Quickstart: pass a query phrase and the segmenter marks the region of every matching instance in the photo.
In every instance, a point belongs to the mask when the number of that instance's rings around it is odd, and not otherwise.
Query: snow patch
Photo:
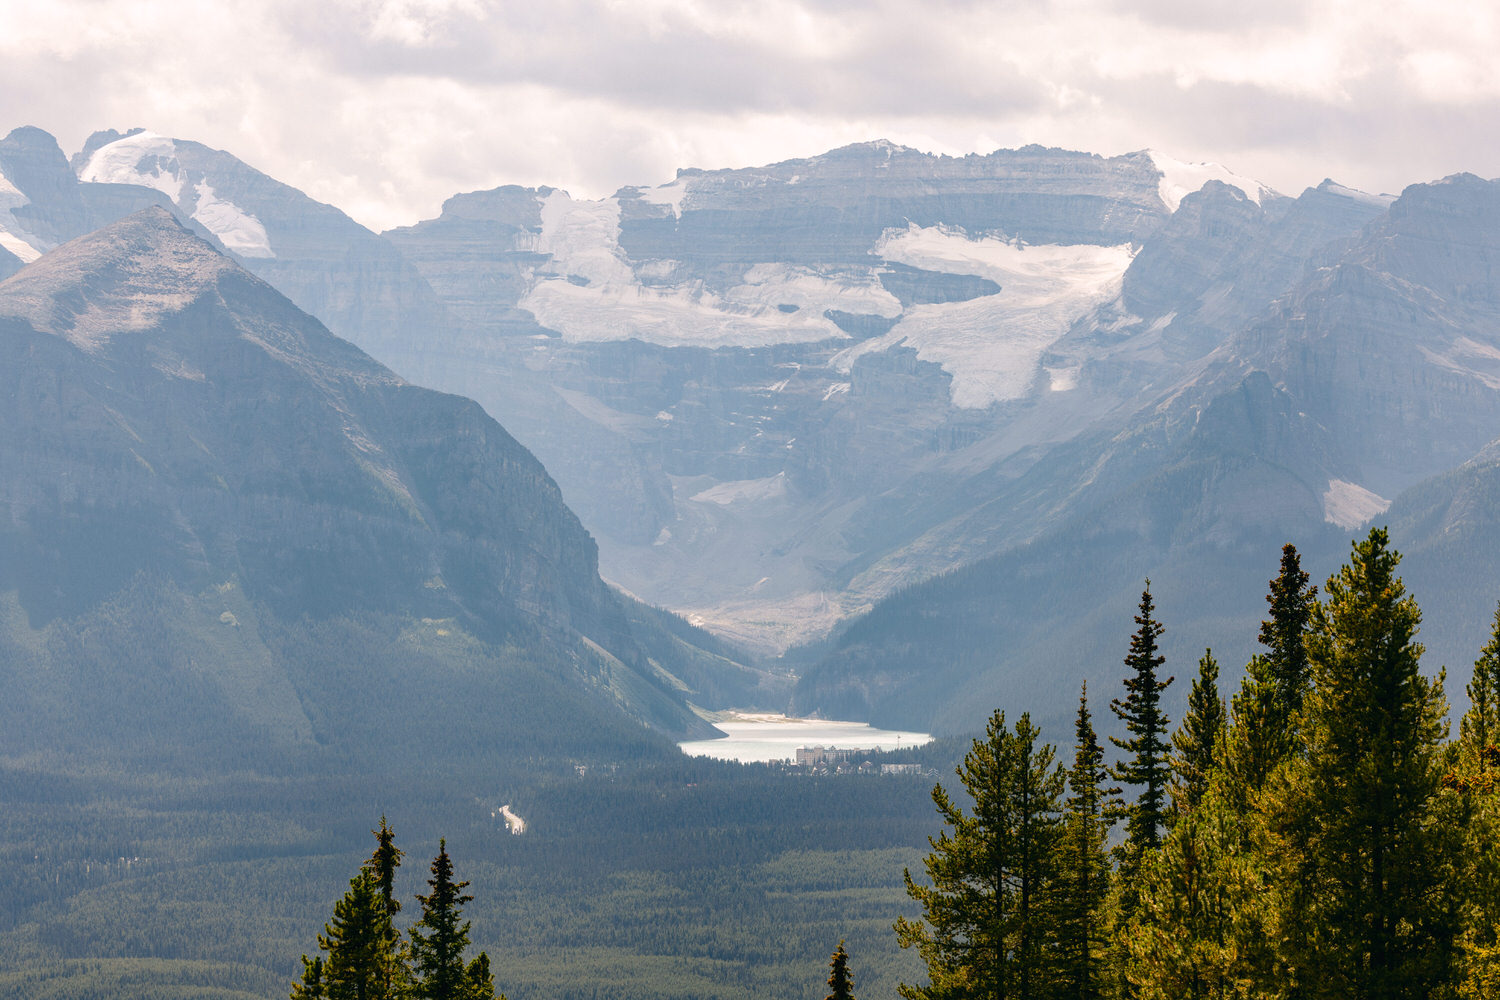
[[[1387,194],[1373,194],[1339,184],[1327,179],[1319,188],[1326,192],[1348,198],[1357,202],[1382,208],[1387,207],[1396,200],[1398,196]]]
[[[29,199],[0,172],[0,246],[25,263],[29,263],[41,256],[42,251],[30,241],[35,238],[29,236],[14,217],[13,210],[29,203]]]
[[[228,201],[218,198],[207,180],[203,179],[195,185],[196,206],[192,217],[217,236],[227,249],[245,258],[274,258],[266,229],[256,217]]]
[[[42,255],[41,251],[29,243],[4,228],[0,228],[0,246],[19,259],[24,263],[31,263]]]
[[[882,337],[866,341],[835,355],[831,364],[847,373],[859,356],[904,345],[915,350],[919,359],[939,363],[952,377],[952,403],[959,408],[984,408],[992,403],[1024,397],[1041,374],[1041,356],[1079,319],[1118,296],[1134,251],[1131,246],[1032,245],[993,238],[971,239],[958,230],[914,227],[884,234],[875,251],[886,259],[932,270],[979,275],[1000,283],[1000,293],[967,301],[915,306],[904,313],[898,323]]]
[[[1388,509],[1391,502],[1357,484],[1337,479],[1331,479],[1322,497],[1325,522],[1347,530],[1357,529]]]
[[[1063,368],[1054,368],[1050,367],[1044,368],[1048,378],[1050,392],[1070,391],[1077,388],[1079,376],[1081,371],[1081,365]]]
[[[824,402],[829,401],[833,396],[848,393],[851,388],[851,382],[835,382],[830,384],[824,394],[823,399]]]
[[[1259,205],[1265,195],[1274,193],[1271,189],[1252,179],[1236,174],[1219,164],[1208,162],[1186,163],[1149,150],[1147,154],[1162,176],[1159,182],[1159,196],[1171,212],[1175,212],[1186,195],[1199,191],[1209,180],[1218,180],[1241,191],[1250,200]]]
[[[740,503],[754,503],[780,498],[786,494],[786,482],[784,472],[773,476],[756,479],[725,482],[701,491],[690,498],[693,502],[703,502],[725,507]]]
[[[634,284],[635,279],[619,247],[619,203],[614,197],[595,201],[574,201],[566,192],[555,190],[548,195],[541,206],[542,231],[536,242],[537,251],[552,255],[557,271],[586,278],[592,283]]]
[[[191,217],[215,235],[226,249],[244,258],[275,258],[266,230],[256,216],[216,194],[208,178],[200,174],[191,180],[189,170],[179,161],[175,140],[150,132],[141,132],[109,143],[97,149],[79,172],[79,180],[86,183],[123,183],[149,187],[164,193],[179,209],[191,211]]]
[[[901,314],[900,302],[883,288],[872,268],[824,272],[782,264],[762,264],[749,269],[742,282],[719,295],[694,282],[664,287],[644,286],[619,245],[619,202],[612,198],[596,202],[574,201],[564,192],[552,192],[542,204],[542,230],[530,248],[552,255],[554,275],[541,277],[519,304],[533,313],[539,322],[572,342],[601,342],[634,339],[665,346],[746,347],[849,338],[823,314],[828,310],[893,317]]]
[[[179,203],[183,187],[182,169],[177,159],[176,146],[172,139],[147,130],[114,141],[97,149],[78,174],[82,182],[135,184],[153,188],[166,194],[174,204]]]
[[[653,188],[640,188],[636,189],[640,198],[648,203],[667,206],[671,208],[674,218],[680,219],[684,200],[689,193],[686,179],[680,178],[676,181]]]

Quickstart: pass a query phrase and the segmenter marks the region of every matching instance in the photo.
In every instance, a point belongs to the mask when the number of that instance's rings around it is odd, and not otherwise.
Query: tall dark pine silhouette
[[[1124,680],[1126,698],[1112,700],[1111,709],[1130,735],[1125,739],[1111,737],[1111,741],[1127,755],[1110,771],[1111,778],[1140,788],[1136,801],[1125,808],[1125,839],[1118,851],[1122,884],[1121,904],[1124,917],[1132,915],[1139,900],[1134,885],[1145,855],[1160,845],[1162,829],[1167,818],[1166,799],[1171,773],[1168,737],[1170,721],[1160,704],[1162,692],[1173,682],[1172,676],[1159,681],[1157,671],[1166,662],[1157,645],[1165,627],[1154,618],[1154,606],[1147,579],[1134,620],[1137,626],[1124,662],[1129,671]]]
[[[1234,732],[1227,758],[1236,796],[1243,807],[1264,786],[1271,772],[1295,751],[1301,740],[1295,729],[1309,687],[1310,669],[1306,645],[1309,626],[1316,603],[1317,588],[1308,585],[1308,574],[1300,568],[1300,555],[1290,542],[1283,547],[1279,575],[1271,581],[1266,599],[1271,615],[1260,624],[1259,641],[1267,650],[1251,659],[1239,692],[1234,697],[1232,705]]]
[[[376,839],[377,845],[365,867],[375,876],[384,905],[388,913],[393,919],[401,908],[401,904],[394,894],[395,873],[405,853],[395,846],[393,832],[388,825],[386,817],[382,815],[379,829],[371,832]]]
[[[1065,805],[1065,824],[1060,845],[1057,909],[1059,965],[1058,996],[1070,1000],[1097,1000],[1105,989],[1104,958],[1109,939],[1105,908],[1110,888],[1111,867],[1106,847],[1110,824],[1107,806],[1119,789],[1103,787],[1107,777],[1102,748],[1092,725],[1085,683],[1081,693],[1075,729],[1075,757],[1068,775],[1069,792]]]
[[[321,988],[327,1000],[393,1000],[397,994],[392,987],[399,961],[391,946],[395,936],[382,900],[377,880],[368,869],[362,869],[350,884],[350,889],[335,906],[333,917],[318,939],[319,948],[328,955],[322,966]],[[305,970],[301,996],[307,996],[308,974]]]
[[[854,1000],[852,989],[852,976],[848,967],[848,957],[843,940],[830,958],[830,974],[827,982],[830,992],[824,1000]]]
[[[468,944],[470,923],[461,919],[462,906],[474,898],[462,892],[469,882],[454,882],[451,860],[447,854],[445,840],[440,840],[440,851],[431,864],[428,894],[416,896],[422,907],[422,915],[410,931],[415,995],[423,1000],[467,1000],[468,978],[463,956]]]
[[[1279,704],[1287,716],[1286,722],[1301,709],[1310,680],[1310,666],[1306,646],[1306,638],[1316,603],[1317,588],[1309,585],[1309,575],[1300,567],[1300,556],[1293,544],[1283,545],[1279,574],[1270,584],[1266,600],[1270,607],[1270,616],[1261,623],[1258,641],[1269,650],[1264,656],[1270,679],[1276,686]]]

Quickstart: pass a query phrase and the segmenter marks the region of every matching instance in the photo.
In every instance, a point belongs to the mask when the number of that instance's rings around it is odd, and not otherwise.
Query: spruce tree
[[[1287,713],[1283,722],[1288,724],[1300,709],[1310,681],[1310,667],[1306,646],[1306,638],[1316,603],[1317,588],[1309,585],[1309,575],[1300,567],[1300,556],[1294,545],[1288,543],[1283,547],[1279,574],[1270,584],[1266,600],[1270,607],[1270,617],[1260,623],[1259,642],[1269,650],[1264,654],[1268,677],[1275,686],[1281,711]]]
[[[1420,672],[1419,609],[1395,574],[1400,555],[1389,549],[1386,530],[1376,529],[1354,546],[1350,561],[1326,583],[1326,600],[1315,608],[1307,644],[1313,682],[1306,704],[1306,753],[1294,758],[1268,809],[1286,866],[1282,874],[1279,940],[1296,989],[1315,998],[1423,998],[1437,996],[1447,981],[1455,931],[1449,867],[1456,854],[1451,793],[1444,793],[1441,751],[1446,710],[1441,678],[1430,680]]]
[[[324,961],[321,954],[310,958],[304,954],[302,958],[303,972],[299,980],[294,983],[290,994],[291,1000],[326,1000],[327,995],[324,982]]]
[[[1220,762],[1226,731],[1226,711],[1217,686],[1219,667],[1209,648],[1199,662],[1199,672],[1193,683],[1187,710],[1173,740],[1175,753],[1172,759],[1174,774],[1173,799],[1177,815],[1193,811],[1206,793],[1211,777]]]
[[[404,854],[394,843],[394,834],[388,825],[386,817],[382,815],[379,829],[371,832],[376,839],[377,845],[365,867],[374,874],[386,910],[392,919],[400,912],[401,904],[394,894],[395,873]]]
[[[824,1000],[854,1000],[852,989],[852,977],[848,967],[848,956],[842,939],[837,949],[830,958],[830,974],[827,981],[830,991]]]
[[[1124,662],[1129,671],[1124,680],[1126,698],[1111,701],[1111,709],[1131,735],[1126,739],[1111,737],[1111,741],[1128,755],[1110,771],[1112,778],[1141,789],[1135,803],[1125,808],[1125,839],[1119,850],[1122,909],[1127,916],[1133,911],[1136,899],[1133,883],[1144,857],[1159,845],[1166,818],[1166,795],[1171,773],[1168,739],[1170,721],[1160,704],[1161,694],[1174,679],[1158,680],[1157,670],[1166,660],[1158,651],[1158,641],[1165,628],[1154,618],[1154,607],[1147,579],[1135,620],[1137,627]]]
[[[1295,729],[1309,684],[1310,670],[1306,642],[1318,590],[1308,585],[1308,574],[1300,568],[1300,555],[1290,542],[1283,547],[1279,575],[1270,582],[1266,598],[1271,615],[1260,624],[1259,641],[1267,651],[1251,658],[1242,686],[1232,701],[1233,726],[1225,764],[1235,779],[1231,789],[1243,809],[1264,786],[1272,771],[1298,749],[1300,739]]]
[[[992,716],[984,740],[976,740],[956,772],[973,801],[972,812],[965,812],[939,784],[933,788],[932,798],[947,828],[934,840],[924,865],[929,884],[919,885],[905,872],[906,892],[924,908],[920,920],[897,919],[895,928],[901,948],[915,947],[926,966],[930,983],[923,988],[901,984],[900,993],[909,1000],[935,1000],[952,997],[1038,997],[1049,994],[1056,977],[1055,930],[1052,920],[1063,773],[1054,763],[1054,747],[1038,743],[1039,731],[1024,714],[1011,734],[1000,711]]]
[[[333,917],[318,938],[319,948],[327,954],[322,971],[322,989],[327,1000],[390,1000],[395,995],[391,985],[397,978],[393,970],[398,961],[390,946],[394,936],[389,916],[383,905],[377,879],[368,869],[363,869],[351,881],[349,890],[335,905]]]
[[[416,896],[422,907],[422,915],[410,931],[410,948],[413,960],[414,994],[423,1000],[466,1000],[468,971],[464,963],[464,953],[468,945],[469,922],[461,920],[461,909],[474,898],[462,892],[469,882],[454,882],[451,860],[447,854],[445,840],[440,840],[440,851],[431,864],[428,894]]]
[[[1096,1000],[1105,993],[1105,956],[1109,939],[1106,907],[1110,888],[1111,868],[1106,846],[1110,826],[1108,804],[1119,789],[1103,787],[1107,774],[1100,745],[1090,718],[1086,682],[1082,689],[1075,728],[1074,764],[1068,773],[1068,794],[1060,849],[1057,901],[1059,996],[1068,1000]]]

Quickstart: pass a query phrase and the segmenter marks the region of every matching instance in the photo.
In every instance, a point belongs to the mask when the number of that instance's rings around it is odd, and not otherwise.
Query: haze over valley
[[[1406,664],[1432,828],[1483,836],[1491,790],[1486,672],[1500,586],[1500,188],[1482,141],[1362,167],[1345,125],[1327,128],[1328,179],[1288,186],[1318,160],[1323,133],[1290,116],[1280,138],[1227,138],[1234,114],[1195,116],[1159,147],[1124,151],[1145,120],[1090,130],[1113,80],[1120,101],[1155,107],[1132,63],[1040,66],[1015,52],[972,86],[1007,96],[1005,142],[959,143],[961,87],[867,89],[876,114],[822,122],[850,97],[798,68],[828,58],[868,83],[870,53],[972,52],[923,18],[888,48],[900,11],[832,30],[820,11],[776,31],[785,78],[754,73],[740,140],[710,106],[725,96],[626,74],[640,90],[533,92],[534,130],[451,126],[457,111],[537,70],[525,53],[479,60],[492,24],[464,4],[373,4],[374,33],[332,60],[387,105],[327,115],[328,159],[267,139],[304,110],[198,87],[202,102],[245,102],[240,145],[174,129],[197,109],[85,133],[18,82],[16,45],[87,74],[94,36],[50,32],[41,12],[0,23],[1,81],[22,96],[0,156],[0,998],[180,997],[338,999],[333,925],[360,903],[385,922],[387,1000],[418,981],[433,897],[467,892],[468,999],[821,997],[844,943],[866,1000],[937,973],[920,933],[941,825],[985,798],[971,760],[1040,760],[1049,821],[1076,833],[1084,780],[1153,788],[1126,764],[1143,718],[1121,677],[1159,694],[1170,813],[1096,830],[1117,972],[1153,976],[1137,888],[1189,838],[1220,837],[1225,880],[1317,811],[1267,776],[1307,767],[1328,747],[1339,602],[1393,565],[1420,607],[1420,634],[1382,662]],[[1341,87],[1354,117],[1369,99],[1336,58],[1298,96],[1253,94],[1272,59],[1245,58],[1238,81],[1209,79],[1224,107],[1311,107]],[[645,35],[702,37],[732,82],[763,30],[723,13],[665,4]],[[330,47],[348,10],[302,13],[271,4],[280,40],[242,26],[247,53]],[[1493,943],[1484,927],[1445,938],[1475,997]],[[1203,29],[1157,11],[1098,23],[1157,30],[1180,53]],[[655,45],[626,30],[598,62],[602,79]],[[1445,885],[1491,886],[1444,840]],[[608,151],[657,101],[655,145]],[[556,143],[611,108],[588,156]],[[434,852],[456,865],[442,891],[423,872]],[[1090,766],[1082,749],[1090,710],[1105,752]],[[1207,101],[1186,60],[1172,92]],[[1204,149],[1243,149],[1250,164],[1208,162]],[[1476,83],[1452,122],[1490,100]],[[1388,192],[1357,185],[1410,169]],[[203,59],[188,47],[163,80]]]

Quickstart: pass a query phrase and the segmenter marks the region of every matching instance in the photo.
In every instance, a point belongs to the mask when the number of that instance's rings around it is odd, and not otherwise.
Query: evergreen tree
[[[1300,568],[1300,557],[1293,544],[1283,546],[1279,575],[1270,582],[1267,597],[1271,616],[1260,624],[1259,641],[1268,650],[1251,658],[1241,688],[1232,702],[1233,726],[1225,763],[1235,780],[1231,787],[1242,809],[1263,786],[1273,770],[1296,751],[1300,740],[1295,730],[1311,676],[1306,643],[1311,617],[1316,606],[1316,588],[1308,585],[1308,574]]]
[[[319,948],[327,954],[322,971],[323,996],[330,1000],[390,1000],[394,995],[391,985],[397,978],[393,970],[399,960],[391,948],[394,933],[382,901],[377,880],[368,869],[363,869],[351,881],[349,890],[335,906],[333,917],[318,940]]]
[[[469,922],[461,920],[461,909],[474,898],[461,892],[469,882],[454,882],[451,860],[447,854],[445,840],[440,840],[440,851],[431,864],[432,877],[428,880],[429,894],[416,896],[422,907],[422,914],[410,933],[415,995],[423,1000],[466,1000],[468,980],[463,954],[468,946]]]
[[[1285,724],[1300,711],[1310,680],[1310,666],[1306,646],[1306,637],[1316,605],[1316,587],[1309,586],[1309,575],[1300,568],[1300,556],[1294,546],[1289,543],[1283,546],[1279,575],[1270,584],[1266,600],[1270,607],[1270,617],[1261,623],[1258,641],[1269,650],[1264,654],[1268,677],[1276,687],[1278,707],[1285,713]]]
[[[486,952],[482,952],[470,962],[466,969],[466,1000],[505,1000],[504,995],[495,993],[489,958]]]
[[[1294,989],[1316,998],[1424,998],[1438,995],[1447,981],[1454,934],[1449,867],[1456,855],[1450,793],[1443,793],[1440,745],[1445,733],[1442,680],[1429,681],[1418,669],[1422,648],[1415,640],[1421,614],[1394,572],[1400,557],[1389,549],[1386,530],[1376,529],[1354,546],[1351,561],[1326,583],[1326,601],[1315,608],[1307,644],[1313,683],[1305,705],[1306,754],[1295,758],[1274,791],[1271,814],[1286,866],[1280,879],[1279,934]]]
[[[1011,734],[1001,711],[993,714],[984,740],[976,740],[956,772],[973,801],[973,813],[966,813],[939,784],[933,788],[932,798],[947,828],[940,833],[923,863],[930,885],[919,885],[905,872],[906,892],[924,908],[920,920],[897,919],[895,928],[901,948],[916,947],[927,968],[929,984],[923,988],[901,984],[900,993],[909,1000],[944,1000],[962,998],[1040,997],[1049,994],[1055,982],[1055,930],[1051,920],[1060,817],[1059,806],[1064,777],[1051,745],[1038,745],[1039,732],[1024,714]]]
[[[1500,996],[1500,780],[1500,689],[1500,608],[1496,611],[1490,639],[1475,662],[1467,692],[1471,706],[1460,722],[1460,735],[1448,783],[1462,794],[1464,841],[1459,882],[1463,896],[1458,995],[1468,1000]]]
[[[1110,888],[1110,864],[1106,846],[1109,829],[1108,802],[1120,790],[1103,787],[1107,774],[1103,761],[1103,752],[1092,724],[1084,683],[1075,728],[1075,752],[1073,765],[1068,774],[1068,794],[1060,854],[1057,912],[1059,964],[1059,996],[1071,1000],[1096,1000],[1106,992],[1105,957],[1109,939],[1106,906]]]
[[[386,910],[392,919],[400,912],[401,904],[394,894],[395,873],[405,853],[394,845],[394,834],[387,824],[386,816],[382,815],[379,830],[370,831],[377,841],[377,845],[365,867],[374,875]]]
[[[324,971],[324,961],[321,955],[310,958],[305,955],[302,957],[303,971],[301,978],[293,985],[290,996],[292,1000],[326,1000],[327,994],[324,987],[323,977]]]
[[[1166,816],[1166,795],[1171,773],[1167,740],[1170,722],[1160,703],[1161,694],[1174,679],[1157,680],[1157,670],[1166,660],[1158,651],[1158,641],[1165,628],[1153,617],[1154,607],[1147,579],[1135,620],[1137,627],[1124,662],[1129,671],[1125,679],[1126,699],[1111,701],[1111,709],[1130,734],[1129,739],[1110,738],[1113,743],[1129,755],[1111,770],[1111,778],[1141,788],[1136,803],[1125,808],[1125,841],[1119,850],[1122,912],[1128,917],[1136,904],[1134,881],[1144,857],[1159,845]]]
[[[827,982],[830,992],[824,1000],[854,1000],[852,989],[852,977],[848,968],[848,956],[842,940],[830,960],[830,974]]]
[[[1478,781],[1493,787],[1496,772],[1500,770],[1500,716],[1500,607],[1496,608],[1491,636],[1474,664],[1471,679],[1465,689],[1471,705],[1460,722],[1460,755],[1469,782]]]
[[[1220,792],[1222,781],[1213,781],[1193,809],[1180,814],[1158,850],[1147,858],[1139,877],[1140,903],[1134,918],[1120,928],[1120,950],[1125,954],[1125,978],[1131,995],[1142,1000],[1219,1000],[1270,996],[1253,985],[1254,967],[1246,961],[1240,941],[1258,929],[1258,910],[1262,905],[1250,857],[1239,849],[1245,835],[1233,807]]]
[[[1209,648],[1200,660],[1198,677],[1194,680],[1186,713],[1173,740],[1175,752],[1172,760],[1174,773],[1173,798],[1178,815],[1195,809],[1207,791],[1211,776],[1220,763],[1226,731],[1226,711],[1218,686],[1219,667]]]

